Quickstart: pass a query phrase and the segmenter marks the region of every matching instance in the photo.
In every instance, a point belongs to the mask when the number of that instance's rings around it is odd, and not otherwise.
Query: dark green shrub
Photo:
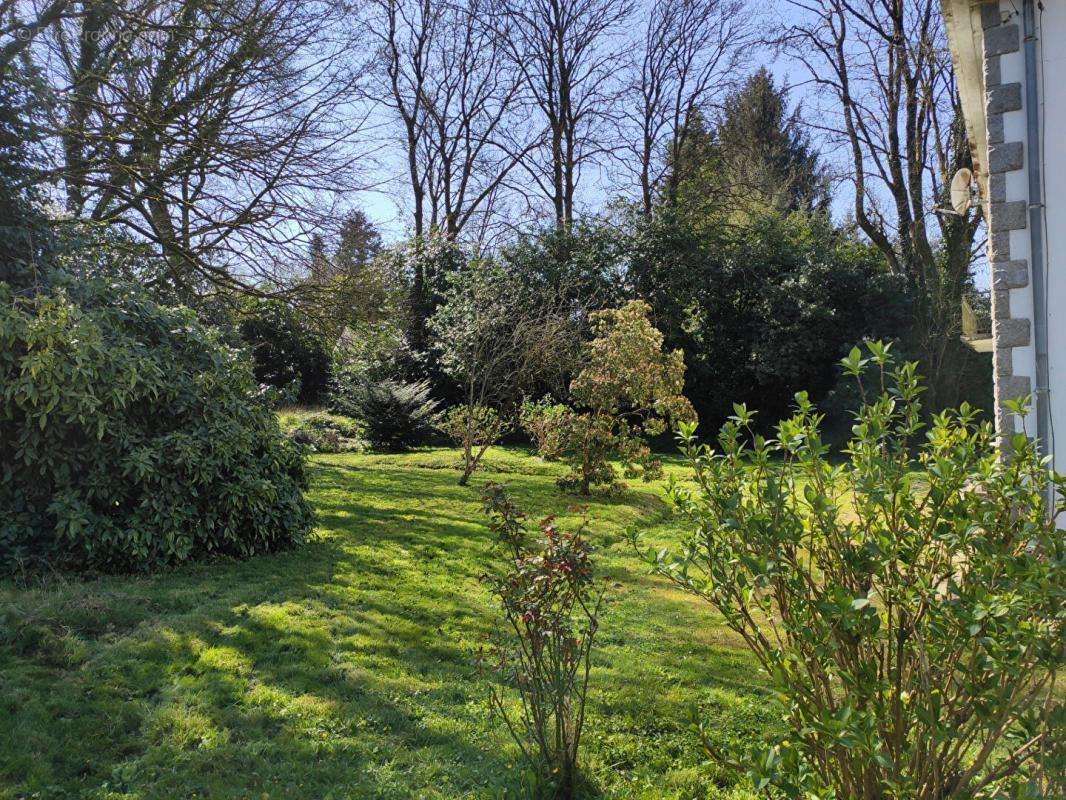
[[[753,208],[742,219],[687,215],[668,210],[634,221],[631,234],[629,279],[634,293],[651,305],[651,323],[663,332],[667,350],[683,350],[686,366],[685,393],[692,401],[700,419],[717,428],[731,412],[732,402],[745,402],[769,422],[787,413],[794,393],[802,389],[818,402],[837,384],[837,363],[853,344],[866,338],[897,338],[907,333],[909,308],[905,281],[889,273],[882,254],[847,227],[837,227],[824,214],[784,213]]]
[[[648,554],[662,575],[711,604],[748,645],[783,702],[789,733],[746,760],[759,797],[938,800],[1062,797],[1063,703],[1054,681],[1066,658],[1063,609],[1066,553],[1062,532],[1046,514],[1043,488],[1051,481],[1061,499],[1065,480],[1049,473],[1024,432],[1013,436],[1011,458],[1001,457],[990,424],[978,422],[969,406],[938,414],[927,427],[917,401],[921,390],[914,363],[897,364],[884,345],[871,342],[869,358],[856,349],[843,361],[846,373],[860,380],[863,396],[843,463],[835,464],[820,434],[821,417],[805,394],[798,394],[795,414],[778,424],[774,440],[754,435],[751,412],[739,405],[719,436],[719,450],[697,443],[694,426],[682,427],[682,444],[695,470],[695,483],[675,486],[675,497],[693,530],[680,555]],[[1024,415],[1021,403],[1008,409]]]
[[[391,452],[399,452],[426,442],[433,431],[433,423],[437,405],[429,396],[430,386],[428,382],[406,383],[387,379],[378,381],[338,381],[332,405],[334,411],[353,418],[362,426],[364,438],[373,449]]]
[[[574,309],[585,312],[620,304],[625,300],[625,279],[628,241],[626,233],[610,220],[586,219],[567,226],[542,228],[531,235],[521,237],[501,250],[499,257],[505,272],[516,277],[523,284],[543,291],[548,287],[568,295]]]
[[[312,514],[301,493],[306,483],[300,451],[283,438],[273,414],[254,399],[256,386],[247,363],[220,341],[220,333],[199,323],[191,310],[163,308],[128,284],[93,281],[26,298],[15,298],[0,284],[0,508],[0,570],[22,562],[45,560],[60,565],[138,571],[212,554],[247,556],[301,542],[311,528]]]
[[[250,348],[254,362],[255,377],[259,382],[280,391],[279,403],[291,402],[291,394],[297,403],[314,405],[323,402],[331,380],[331,357],[320,338],[298,311],[278,300],[249,300],[245,304],[238,327],[241,338]]]

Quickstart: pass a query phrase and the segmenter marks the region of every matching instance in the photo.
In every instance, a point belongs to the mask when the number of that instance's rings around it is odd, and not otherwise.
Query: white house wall
[[[1060,471],[1066,471],[1066,0],[1044,0],[1044,11],[1037,10],[1039,44],[1038,57],[1043,92],[1042,171],[1044,182],[1045,214],[1046,271],[1048,292],[1049,398],[1051,449],[1060,451],[1055,466]]]
[[[1066,472],[1066,0],[940,0],[989,231],[988,257],[991,265],[996,427],[1004,445],[1023,425],[1027,435],[1037,435],[1037,413],[1022,421],[1005,411],[1005,400],[1026,396],[1046,403],[1044,450],[1055,457],[1057,471]],[[1048,390],[1041,398],[1032,397],[1037,389],[1036,334],[1043,328],[1038,322],[1046,324]],[[1038,75],[1027,87],[1025,24],[1023,13],[1033,11],[1034,34],[1030,42]],[[1030,166],[1039,165],[1042,181],[1040,197],[1030,197]],[[1034,285],[1045,287],[1043,320],[1035,320]],[[1036,91],[1038,107],[1031,116],[1026,106],[1029,89]],[[1043,245],[1034,264],[1032,241],[1035,226]],[[1029,116],[1038,120],[1035,152],[1029,152],[1033,137]]]
[[[1036,363],[1033,330],[1034,301],[1032,285],[1028,190],[1027,117],[1025,107],[1025,61],[1022,42],[1021,2],[1007,1],[986,3],[974,9],[973,22],[983,27],[985,109],[983,121],[987,132],[987,154],[983,161],[982,186],[989,232],[989,254],[993,283],[993,317],[995,388],[998,432],[1006,438],[1023,426],[1029,434],[1035,434],[1035,414],[1023,422],[1004,411],[1003,401],[1031,394],[1036,384]]]

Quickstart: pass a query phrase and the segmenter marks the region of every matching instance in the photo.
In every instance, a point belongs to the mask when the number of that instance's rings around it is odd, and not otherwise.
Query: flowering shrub
[[[464,405],[453,407],[438,417],[437,427],[463,449],[463,469],[458,485],[467,485],[470,476],[477,467],[488,448],[496,442],[507,428],[507,423],[494,408],[481,405]]]
[[[682,426],[681,441],[695,471],[695,487],[675,486],[674,497],[693,527],[681,554],[649,553],[659,572],[715,607],[752,650],[784,702],[790,734],[749,759],[749,772],[760,794],[776,788],[786,797],[933,800],[1062,796],[1063,705],[1052,683],[1064,660],[1064,539],[1046,513],[1043,489],[1050,480],[1061,493],[1063,478],[1048,474],[1032,442],[1023,433],[1013,437],[1011,458],[1000,457],[991,427],[965,405],[923,424],[915,364],[896,364],[887,346],[871,342],[867,358],[856,348],[844,361],[845,371],[857,379],[863,397],[843,463],[833,464],[818,430],[822,417],[801,392],[794,416],[779,423],[774,440],[753,435],[752,414],[740,405],[720,433],[718,450],[696,442],[694,425]]]
[[[593,485],[615,485],[619,478],[609,459],[618,458],[623,462],[625,477],[650,480],[661,475],[661,462],[653,458],[643,436],[662,434],[668,421],[694,420],[695,415],[691,405],[682,394],[685,368],[681,351],[663,352],[663,336],[648,320],[649,306],[642,301],[632,301],[622,308],[597,312],[589,316],[596,336],[588,345],[581,370],[570,386],[571,400],[578,409],[541,416],[548,424],[544,437],[554,443],[572,471],[559,480],[561,486],[587,495]]]
[[[299,401],[300,389],[300,379],[296,378],[289,383],[280,387],[269,384],[259,384],[257,392],[257,399],[264,405],[275,410],[293,406]]]
[[[570,533],[556,528],[552,516],[539,521],[540,541],[532,541],[526,530],[525,515],[515,506],[502,486],[489,484],[484,492],[484,508],[501,549],[507,553],[507,569],[501,574],[486,577],[499,601],[506,621],[507,637],[493,646],[487,660],[506,683],[518,690],[519,711],[512,711],[503,694],[494,688],[490,695],[490,709],[503,720],[534,774],[535,795],[563,800],[574,797],[580,783],[579,754],[589,682],[591,656],[605,590],[594,581],[589,547],[580,530]]]

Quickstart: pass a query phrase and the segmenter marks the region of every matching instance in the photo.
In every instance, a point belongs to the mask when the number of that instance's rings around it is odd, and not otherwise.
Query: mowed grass
[[[0,583],[0,798],[448,798],[522,797],[520,764],[502,726],[486,713],[487,676],[479,675],[475,656],[497,620],[492,599],[479,579],[494,558],[478,499],[485,480],[505,480],[532,517],[556,512],[564,525],[578,520],[574,497],[559,493],[553,482],[560,469],[517,450],[494,449],[469,488],[456,486],[455,450],[427,450],[401,456],[333,455],[313,458],[311,499],[319,514],[315,541],[290,552],[238,562],[221,561],[186,567],[149,578],[53,578],[28,589]],[[622,495],[588,500],[589,531],[602,572],[613,583],[594,664],[584,757],[595,795],[607,798],[744,798],[752,796],[707,758],[691,725],[697,709],[718,744],[743,744],[779,723],[756,665],[710,609],[650,575],[622,535],[632,527],[652,546],[676,542],[681,534],[658,485],[635,484]]]

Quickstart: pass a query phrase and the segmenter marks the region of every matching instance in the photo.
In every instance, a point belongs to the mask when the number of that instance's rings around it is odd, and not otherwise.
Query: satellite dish
[[[972,206],[972,193],[971,188],[973,180],[973,172],[968,168],[962,168],[956,172],[951,181],[950,188],[950,197],[952,209],[959,215],[964,216]]]

